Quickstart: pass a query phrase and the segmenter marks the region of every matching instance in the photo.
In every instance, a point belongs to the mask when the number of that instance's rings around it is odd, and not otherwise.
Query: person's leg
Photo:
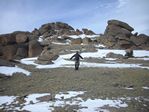
[[[75,64],[75,70],[78,70],[79,68],[79,61],[76,61]]]
[[[77,65],[75,63],[75,70],[77,70]]]
[[[77,70],[77,61],[75,61],[75,70]]]
[[[79,70],[80,61],[78,61],[78,68]]]

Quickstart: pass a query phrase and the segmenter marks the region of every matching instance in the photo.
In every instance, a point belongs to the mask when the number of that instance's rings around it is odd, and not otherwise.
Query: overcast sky
[[[87,28],[92,30],[97,33],[103,33],[107,25],[107,21],[111,19],[117,19],[126,22],[135,29],[135,32],[144,33],[149,35],[149,0],[0,0],[0,34],[4,33],[8,33],[19,30],[26,31],[31,31],[35,28],[39,28],[42,24],[59,21],[67,23],[76,29],[77,28],[81,29],[83,28]]]

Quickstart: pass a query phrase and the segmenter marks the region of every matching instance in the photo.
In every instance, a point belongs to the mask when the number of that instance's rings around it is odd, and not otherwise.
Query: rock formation
[[[55,53],[56,45],[52,47],[53,43],[69,43],[70,46],[83,44],[86,45],[91,45],[95,43],[97,44],[101,43],[105,45],[108,48],[125,49],[129,48],[136,49],[145,49],[149,50],[149,36],[148,36],[144,34],[139,34],[137,33],[133,34],[132,31],[134,30],[131,26],[124,22],[117,20],[109,20],[106,28],[104,34],[99,37],[100,38],[95,38],[94,40],[86,36],[87,35],[94,35],[96,34],[92,31],[85,28],[82,29],[82,31],[78,29],[75,30],[73,27],[65,23],[59,22],[52,23],[48,23],[43,25],[38,29],[36,28],[31,32],[17,31],[12,33],[0,35],[0,58],[8,60],[19,59],[28,57],[32,57],[39,56],[37,62],[37,63],[44,64],[52,63],[52,60],[56,57],[58,57],[58,52]],[[74,35],[81,38],[72,38]],[[50,46],[52,46],[51,49],[45,49]],[[83,40],[80,35],[84,36]]]
[[[0,48],[1,46],[0,57],[3,59],[10,60],[17,59],[15,58],[19,59],[27,57],[31,57],[36,56],[40,54],[42,50],[41,50],[42,48],[38,41],[37,43],[37,38],[36,38],[29,32],[15,31],[17,32],[12,32],[14,33],[0,35],[0,44],[1,42]],[[36,41],[36,44],[39,43],[37,44],[39,45],[35,45],[32,41]]]
[[[116,54],[112,52],[111,52],[107,54],[106,57],[107,58],[124,58],[124,56],[120,54]]]
[[[42,52],[42,48],[40,44],[37,40],[33,40],[29,42],[28,49],[28,57],[33,57],[37,56]]]
[[[73,35],[77,35],[86,34],[90,35],[95,34],[93,31],[86,29],[82,29],[82,31],[78,30],[74,30],[74,28],[69,25],[65,23],[60,22],[56,22],[54,23],[48,23],[43,25],[38,29],[36,28],[31,32],[18,31],[8,34],[4,34],[0,35],[0,58],[8,60],[19,59],[27,57],[30,57],[39,56],[40,63],[42,59],[43,60],[41,57],[44,57],[45,54],[42,51],[44,48],[50,45],[54,42],[58,42],[65,43],[69,40],[70,41],[72,40],[71,44],[80,44],[82,43],[82,39],[73,39],[70,37],[68,36]],[[47,54],[48,50],[46,53],[47,56],[49,53],[49,57],[52,57],[53,57],[51,51]],[[39,42],[39,37],[42,41]],[[83,41],[87,43],[85,40]],[[47,61],[50,62],[50,60]],[[51,59],[53,58],[49,58]]]
[[[110,20],[109,19],[108,24],[103,35],[101,36],[102,40],[101,38],[101,43],[105,44],[108,48],[126,49],[128,48],[139,49],[149,49],[149,37],[147,35],[143,34],[138,35],[138,33],[133,34],[132,32],[134,29],[129,25],[128,24],[118,20]]]
[[[78,39],[73,39],[71,40],[71,44],[79,44],[79,46],[82,42],[82,39],[80,38],[76,38]]]
[[[92,31],[85,28],[82,29],[82,30],[84,34],[89,35],[93,35],[96,34]]]
[[[45,48],[39,56],[37,60],[36,59],[36,63],[45,65],[46,64],[52,64],[53,62],[52,61],[57,59],[58,57],[59,56],[55,53],[50,51],[51,50],[46,49]]]
[[[4,66],[15,67],[15,64],[6,60],[0,59],[0,66]]]
[[[90,44],[92,41],[90,38],[86,37],[83,39],[82,38],[82,43],[85,44]]]

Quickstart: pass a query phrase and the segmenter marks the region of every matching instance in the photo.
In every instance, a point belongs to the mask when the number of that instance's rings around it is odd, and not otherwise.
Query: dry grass
[[[32,66],[28,66],[22,65],[21,66],[28,70],[32,72],[32,76],[28,76],[17,74],[13,75],[12,77],[6,78],[0,78],[0,95],[15,95],[19,96],[34,93],[50,93],[55,94],[59,92],[74,90],[75,91],[88,91],[82,96],[84,99],[89,98],[106,98],[131,97],[135,97],[142,96],[149,99],[148,94],[149,96],[149,91],[147,90],[143,90],[142,87],[145,86],[149,86],[149,70],[145,69],[122,69],[114,68],[116,69],[108,68],[82,68],[78,71],[76,71],[72,68],[67,68],[45,69],[36,69]],[[145,104],[149,106],[148,104],[149,103],[144,101],[141,106],[139,102],[131,101],[129,107],[125,109],[125,110],[121,109],[122,112],[127,112],[125,111],[132,112],[136,112],[139,110],[138,109],[142,112],[147,112],[148,108],[149,107],[144,107],[142,105]],[[131,86],[135,89],[133,90],[127,90],[123,88],[128,87]],[[143,111],[140,110],[142,107]]]

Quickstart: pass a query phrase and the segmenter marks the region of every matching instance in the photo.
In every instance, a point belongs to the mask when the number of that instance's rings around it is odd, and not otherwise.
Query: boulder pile
[[[43,64],[48,64],[52,63],[52,60],[56,59],[58,56],[59,52],[66,50],[64,49],[59,50],[60,46],[59,47],[59,43],[64,45],[71,46],[87,45],[91,46],[95,44],[102,44],[106,46],[106,48],[119,49],[144,49],[149,50],[149,36],[148,36],[144,34],[138,34],[137,32],[133,34],[134,28],[132,27],[128,24],[124,22],[117,20],[109,20],[106,28],[104,34],[100,35],[99,37],[93,38],[89,38],[95,35],[95,33],[94,32],[85,28],[81,30],[77,29],[76,30],[71,26],[65,23],[59,22],[49,23],[42,25],[39,29],[35,28],[32,32],[18,31],[12,33],[6,34],[1,34],[0,37],[0,59],[9,60],[26,58],[27,57],[33,57],[38,56],[36,63]],[[116,55],[110,54],[107,57],[115,56]],[[89,37],[86,36],[89,35]],[[73,38],[76,37],[78,38]]]
[[[74,30],[74,28],[69,25],[65,23],[60,22],[56,22],[54,23],[48,23],[43,25],[38,29],[36,28],[31,32],[18,31],[8,34],[4,34],[0,35],[0,58],[3,59],[7,60],[20,59],[28,57],[32,57],[39,56],[37,62],[37,63],[41,64],[45,64],[52,63],[51,59],[52,60],[56,58],[58,53],[55,54],[54,51],[55,48],[52,48],[53,51],[45,49],[48,47],[52,45],[51,44],[55,42],[60,43],[65,43],[69,41],[69,43],[74,44],[81,44],[82,42],[87,43],[89,42],[88,39],[82,40],[81,38],[75,39],[74,39],[69,36],[74,35],[82,35],[80,34],[88,35],[92,35],[96,34],[92,31],[84,28],[81,32],[79,29]]]
[[[39,43],[33,35],[29,32],[26,32],[19,31],[15,32],[12,32],[14,33],[0,35],[0,44],[1,42],[0,46],[1,50],[0,48],[0,57],[3,59],[10,60],[14,59],[18,59],[28,57],[32,57],[36,56],[40,54],[42,50],[42,48]]]
[[[124,22],[117,20],[110,20],[109,19],[108,24],[103,35],[100,37],[102,37],[101,42],[102,43],[108,47],[108,48],[125,49],[131,48],[134,49],[149,49],[149,36],[148,36],[144,34],[139,34],[138,36],[138,33],[133,34],[132,31],[134,31],[134,27],[133,29],[131,26]]]
[[[49,51],[51,50],[45,49],[44,49],[40,55],[39,55],[37,60],[36,61],[37,64],[43,64],[41,65],[52,64],[53,62],[52,61],[57,59],[58,58],[58,54],[54,52]]]

